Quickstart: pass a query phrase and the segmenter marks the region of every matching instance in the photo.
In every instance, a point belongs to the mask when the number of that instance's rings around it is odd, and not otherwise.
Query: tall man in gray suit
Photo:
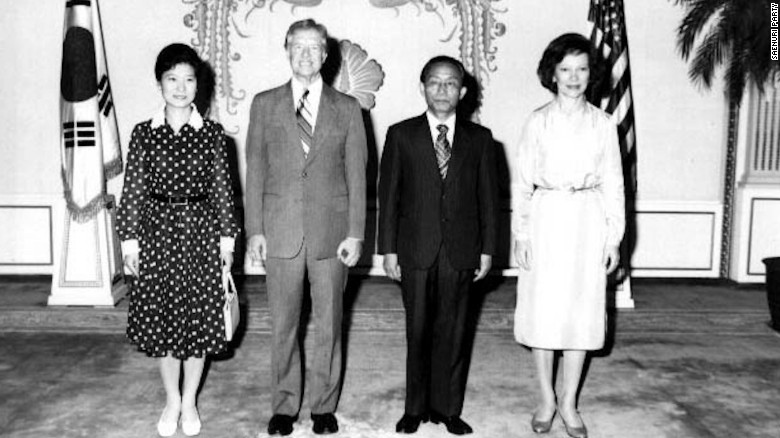
[[[348,268],[355,265],[360,257],[365,225],[366,195],[365,173],[367,156],[366,137],[359,105],[355,99],[334,90],[323,82],[320,70],[327,56],[327,29],[317,22],[309,19],[292,23],[286,35],[285,46],[292,70],[292,80],[283,85],[257,94],[252,102],[246,148],[247,152],[246,225],[249,257],[265,263],[269,304],[272,321],[272,415],[267,433],[285,435],[291,434],[301,406],[302,385],[301,358],[298,336],[305,279],[307,275],[311,286],[312,316],[316,327],[309,393],[313,430],[317,435],[338,432],[338,424],[334,414],[340,393],[342,364],[341,352],[342,300]]]

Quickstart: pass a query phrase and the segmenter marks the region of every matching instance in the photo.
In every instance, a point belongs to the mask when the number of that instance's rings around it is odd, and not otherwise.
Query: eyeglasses
[[[453,80],[444,81],[440,81],[435,79],[430,79],[425,83],[425,87],[430,90],[434,91],[439,89],[443,87],[446,92],[451,92],[459,90],[463,86],[460,82]]]

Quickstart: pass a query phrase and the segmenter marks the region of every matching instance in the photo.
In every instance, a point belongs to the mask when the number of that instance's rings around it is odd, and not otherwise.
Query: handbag
[[[227,341],[231,341],[236,331],[240,318],[239,301],[234,281],[230,271],[223,271],[223,280],[222,282],[225,300],[223,307],[223,312],[225,331],[225,337]]]

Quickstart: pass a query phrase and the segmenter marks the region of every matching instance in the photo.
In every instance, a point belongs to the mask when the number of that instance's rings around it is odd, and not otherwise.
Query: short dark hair
[[[465,69],[462,63],[456,59],[445,55],[441,55],[432,58],[425,64],[421,72],[420,77],[420,82],[425,83],[429,75],[432,68],[437,64],[449,64],[455,68],[458,72],[461,80],[461,84],[463,84],[466,74]]]
[[[185,64],[189,65],[193,68],[196,79],[196,94],[194,102],[198,110],[202,115],[206,115],[210,107],[215,85],[214,73],[210,66],[207,62],[203,61],[194,49],[188,45],[180,43],[173,43],[162,49],[158,55],[155,65],[155,76],[158,82],[162,79],[163,74],[180,64]]]
[[[589,89],[595,85],[601,83],[603,75],[603,62],[591,43],[589,39],[580,34],[574,33],[565,33],[551,41],[545,50],[539,63],[537,70],[537,74],[543,87],[557,94],[557,85],[553,80],[556,66],[562,61],[565,56],[573,54],[576,55],[584,53],[588,55],[589,69]]]
[[[200,77],[204,62],[192,48],[185,44],[177,43],[173,43],[162,49],[158,55],[155,65],[155,76],[158,82],[161,80],[164,73],[172,69],[177,65],[182,64],[187,64],[192,67],[197,77]]]
[[[321,35],[323,50],[327,52],[328,31],[326,27],[312,19],[303,19],[295,22],[291,24],[285,36],[284,47],[286,50],[294,33],[301,30],[315,30]]]

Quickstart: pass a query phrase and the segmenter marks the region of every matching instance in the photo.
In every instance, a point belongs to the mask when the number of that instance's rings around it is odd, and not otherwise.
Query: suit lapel
[[[430,179],[437,181],[437,184],[441,184],[441,177],[439,172],[438,163],[429,124],[426,115],[422,114],[417,119],[414,135],[414,142],[420,149],[418,154],[423,162],[423,169],[429,169],[431,175]]]
[[[336,123],[337,115],[338,112],[335,103],[335,96],[332,94],[336,92],[324,83],[320,100],[311,148],[307,158],[307,162],[313,160],[319,153],[322,148],[324,140]]]
[[[279,104],[278,113],[282,122],[283,127],[287,134],[289,140],[289,144],[294,148],[295,153],[303,159],[302,147],[297,124],[297,117],[295,113],[295,106],[293,100],[293,96],[291,82],[289,82],[284,86],[281,98],[278,103]]]
[[[469,152],[469,137],[466,126],[463,124],[456,122],[455,130],[453,138],[452,153],[448,165],[448,169],[446,181],[454,180]]]

